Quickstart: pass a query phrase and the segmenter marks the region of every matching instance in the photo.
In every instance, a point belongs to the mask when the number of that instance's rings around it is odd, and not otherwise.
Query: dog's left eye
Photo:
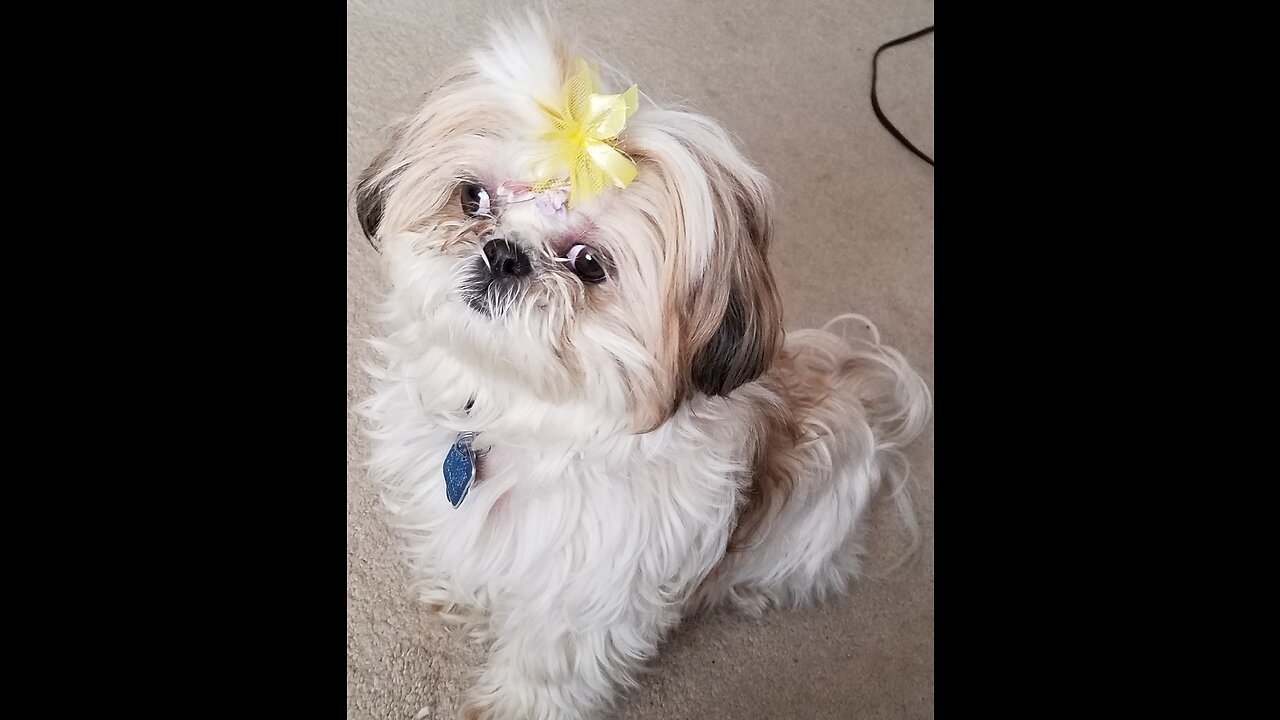
[[[569,267],[585,282],[592,283],[599,283],[606,279],[606,274],[597,252],[592,246],[584,244],[577,244],[572,247],[566,256],[568,260]]]
[[[482,185],[474,183],[469,183],[463,186],[461,196],[461,205],[465,216],[470,217],[490,214],[490,204],[489,195]]]

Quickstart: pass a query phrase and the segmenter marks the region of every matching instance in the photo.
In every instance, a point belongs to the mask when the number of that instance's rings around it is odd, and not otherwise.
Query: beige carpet
[[[868,99],[871,54],[879,44],[933,23],[933,0],[644,1],[579,0],[550,4],[561,18],[658,101],[683,101],[723,122],[778,186],[779,214],[772,258],[783,296],[788,328],[812,326],[842,312],[859,311],[878,323],[887,342],[903,350],[933,386],[933,170],[896,142],[876,121]],[[615,717],[627,720],[810,718],[932,718],[934,694],[933,432],[930,428],[910,454],[925,542],[917,563],[899,576],[864,581],[845,599],[818,610],[770,613],[760,620],[723,614],[689,624],[672,638],[641,690],[624,698]],[[367,448],[350,408],[369,391],[358,361],[368,353],[361,340],[373,332],[369,310],[382,288],[377,256],[363,240],[347,205],[347,717],[408,719],[426,706],[426,719],[452,718],[468,671],[481,656],[464,638],[432,625],[410,597],[375,495],[361,467]],[[526,4],[461,0],[349,2],[347,32],[347,187],[379,148],[378,131],[398,115],[409,112],[435,76],[483,36],[485,11]],[[881,55],[881,103],[887,115],[926,153],[933,155],[933,37],[929,36]],[[897,545],[887,502],[875,507],[871,565],[882,567]]]

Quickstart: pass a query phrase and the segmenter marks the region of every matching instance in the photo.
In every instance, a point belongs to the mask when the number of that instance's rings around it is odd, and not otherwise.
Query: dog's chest
[[[417,364],[393,366],[370,407],[373,431],[372,471],[383,484],[394,523],[403,529],[407,552],[418,577],[457,601],[484,607],[501,597],[515,600],[551,591],[559,597],[625,596],[633,588],[659,588],[665,597],[675,596],[700,582],[726,551],[748,454],[740,445],[747,434],[729,415],[712,422],[674,419],[660,429],[642,436],[616,433],[605,437],[566,439],[567,430],[585,436],[596,427],[592,422],[532,413],[517,407],[500,417],[471,416],[448,428],[436,421],[442,410],[464,406],[474,387],[460,371],[446,373],[438,364],[432,373]],[[479,430],[473,447],[488,454],[476,461],[474,482],[457,508],[450,502],[444,470],[445,460],[463,428]],[[404,377],[430,377],[430,388],[399,382]]]
[[[623,592],[633,583],[670,587],[674,592],[697,583],[718,560],[726,544],[737,497],[737,477],[709,458],[645,456],[594,458],[588,453],[567,448],[498,446],[477,460],[475,480],[462,503],[455,508],[448,499],[441,471],[425,473],[416,492],[424,501],[404,518],[422,532],[415,541],[424,568],[439,581],[472,598],[515,597],[539,591],[551,582],[569,596],[577,589],[587,596],[598,595],[601,582]],[[444,463],[450,440],[446,435],[431,462],[436,469]],[[483,449],[483,436],[475,444]]]

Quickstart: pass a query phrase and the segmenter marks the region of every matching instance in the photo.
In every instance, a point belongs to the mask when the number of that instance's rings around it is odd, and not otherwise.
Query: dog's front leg
[[[459,717],[465,720],[588,720],[609,706],[618,688],[629,686],[641,664],[655,653],[658,642],[675,617],[675,610],[665,609],[647,614],[632,607],[609,623],[592,618],[590,609],[575,617],[560,609],[529,607],[493,617],[494,640],[488,661],[467,697]]]

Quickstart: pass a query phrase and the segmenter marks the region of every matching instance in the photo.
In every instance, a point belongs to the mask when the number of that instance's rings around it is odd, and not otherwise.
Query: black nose
[[[515,278],[530,274],[532,266],[526,253],[516,245],[504,239],[493,239],[486,243],[483,249],[484,254],[489,264],[490,272],[495,279],[510,277]]]

